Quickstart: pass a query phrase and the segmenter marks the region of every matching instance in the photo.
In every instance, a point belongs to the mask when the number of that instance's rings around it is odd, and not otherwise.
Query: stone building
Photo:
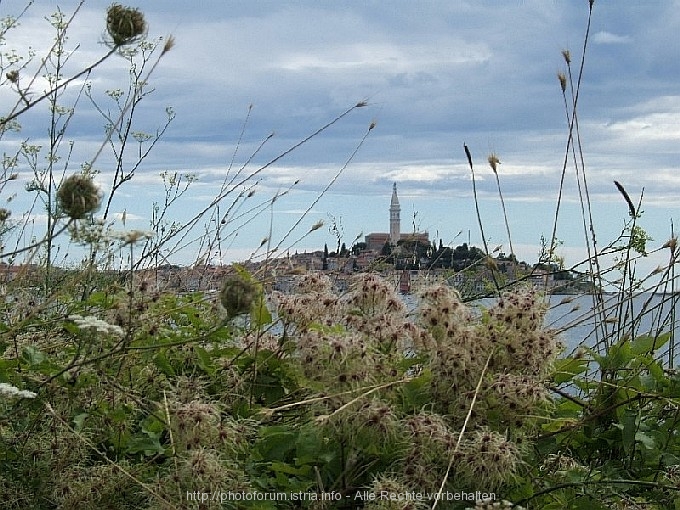
[[[365,241],[368,250],[380,252],[388,241],[391,246],[396,246],[401,241],[417,241],[429,244],[429,234],[426,232],[417,232],[405,234],[401,234],[400,219],[400,205],[397,190],[397,184],[394,183],[389,209],[389,233],[371,233],[365,236]]]

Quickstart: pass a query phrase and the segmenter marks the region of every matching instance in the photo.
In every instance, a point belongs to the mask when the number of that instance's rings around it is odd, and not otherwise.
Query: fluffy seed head
[[[661,247],[664,248],[669,248],[671,255],[674,255],[677,247],[677,237],[672,237]]]
[[[488,157],[488,161],[491,168],[495,175],[496,173],[497,175],[497,167],[500,163],[499,159],[495,153],[491,153]]]
[[[561,72],[560,71],[557,75],[560,83],[560,85],[562,92],[566,91],[567,84],[567,80],[565,74]]]
[[[147,29],[147,24],[143,14],[137,9],[128,7],[124,7],[114,2],[107,10],[107,32],[113,42],[114,46],[120,46],[130,44],[136,41],[146,33]]]
[[[174,36],[170,35],[171,36],[168,36],[164,45],[162,53],[164,54],[171,50],[174,46],[175,44],[175,40]]]
[[[253,304],[259,293],[259,286],[252,280],[241,274],[235,274],[226,278],[223,284],[220,294],[220,302],[226,311],[228,318],[232,318],[238,315],[249,312]]]
[[[506,439],[505,435],[480,426],[470,437],[460,449],[463,453],[462,464],[459,468],[462,476],[467,478],[472,485],[480,488],[487,487],[498,488],[515,472],[521,462],[521,453],[516,444]]]
[[[566,50],[562,50],[562,55],[566,63],[570,65],[571,61],[570,51],[565,49]]]
[[[65,179],[61,184],[57,193],[57,198],[59,206],[64,213],[72,219],[82,219],[87,215],[94,212],[99,208],[102,196],[101,192],[90,176],[79,174],[74,174]]]

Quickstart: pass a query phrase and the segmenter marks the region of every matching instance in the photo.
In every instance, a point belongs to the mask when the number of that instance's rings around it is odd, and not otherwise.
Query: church
[[[365,236],[365,242],[368,250],[380,252],[387,242],[392,246],[397,246],[400,241],[417,241],[429,244],[429,236],[428,232],[416,232],[405,234],[401,234],[400,217],[400,206],[397,191],[397,184],[394,183],[389,209],[389,233],[371,233]]]

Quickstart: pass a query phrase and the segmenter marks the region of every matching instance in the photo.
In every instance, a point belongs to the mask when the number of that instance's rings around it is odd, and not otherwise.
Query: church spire
[[[397,193],[397,187],[396,182],[393,185],[393,191],[389,210],[390,214],[390,242],[392,245],[396,245],[400,239],[400,207],[398,198]]]

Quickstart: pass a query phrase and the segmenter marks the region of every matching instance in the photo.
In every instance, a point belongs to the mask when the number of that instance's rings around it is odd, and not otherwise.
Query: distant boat
[[[410,270],[403,270],[400,277],[399,286],[399,290],[401,294],[409,294],[411,291],[411,285]]]

